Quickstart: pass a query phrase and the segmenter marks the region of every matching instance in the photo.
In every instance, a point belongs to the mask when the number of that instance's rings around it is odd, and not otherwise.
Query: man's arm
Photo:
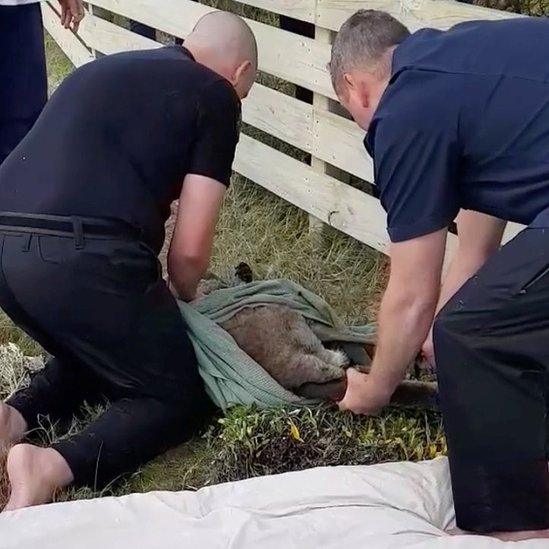
[[[458,248],[453,258],[443,283],[435,314],[440,310],[468,279],[476,273],[488,259],[492,255],[499,249],[506,224],[503,220],[478,212],[466,210],[461,210],[456,219],[458,234]],[[434,357],[431,331],[422,348],[423,354],[434,365]]]
[[[214,179],[202,175],[188,174],[185,179],[180,197],[178,215],[168,255],[168,272],[171,285],[179,297],[186,301],[190,301],[195,298],[198,284],[208,267],[212,251],[215,229],[226,188],[226,186]]]
[[[440,280],[447,236],[446,228],[433,233],[391,245],[391,270],[390,279],[381,305],[379,317],[379,334],[377,348],[370,374],[366,375],[351,369],[348,373],[348,386],[346,394],[339,407],[357,413],[372,413],[388,403],[395,389],[405,376],[407,367],[418,353],[431,325],[439,294]]]

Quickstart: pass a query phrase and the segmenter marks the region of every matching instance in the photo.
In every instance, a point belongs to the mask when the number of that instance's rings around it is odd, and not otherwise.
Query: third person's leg
[[[0,83],[0,154],[0,165],[32,127],[47,100],[47,82],[43,32],[41,12],[39,2],[20,6],[0,6]]]

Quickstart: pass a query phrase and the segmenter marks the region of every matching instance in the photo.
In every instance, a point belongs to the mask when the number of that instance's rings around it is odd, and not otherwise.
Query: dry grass
[[[378,296],[386,261],[382,256],[366,246],[327,226],[321,240],[309,237],[309,222],[307,214],[241,177],[234,177],[232,186],[221,215],[218,234],[216,238],[212,270],[222,276],[228,275],[231,269],[241,261],[247,262],[259,279],[287,278],[298,282],[320,295],[335,307],[338,313],[349,323],[362,323],[372,319],[370,312],[374,296]]]

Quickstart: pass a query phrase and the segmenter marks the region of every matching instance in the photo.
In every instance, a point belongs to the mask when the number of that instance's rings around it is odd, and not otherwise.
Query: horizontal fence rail
[[[387,253],[386,217],[378,200],[371,195],[348,184],[351,175],[374,184],[373,166],[362,145],[365,133],[336,109],[335,96],[327,70],[331,38],[342,22],[359,8],[381,9],[390,12],[414,30],[425,26],[445,28],[466,20],[509,18],[511,14],[445,0],[243,0],[238,2],[273,14],[268,23],[247,19],[257,38],[261,71],[293,87],[298,86],[313,92],[313,102],[307,102],[267,85],[256,84],[243,104],[243,122],[311,156],[311,162],[300,160],[251,136],[243,134],[238,146],[234,170],[305,211],[313,217],[382,252]],[[107,55],[122,51],[161,47],[161,43],[136,34],[102,17],[94,10],[82,22],[78,35],[60,28],[56,3],[42,3],[45,27],[76,67],[92,61],[98,53]],[[140,22],[173,36],[185,38],[200,18],[215,8],[189,0],[90,0],[89,5]],[[281,29],[275,23],[280,15],[315,25],[315,39]],[[508,227],[505,238],[509,239],[521,229],[518,225]],[[448,243],[449,257],[455,248],[456,238],[451,234]]]
[[[447,29],[461,22],[473,20],[496,20],[519,16],[514,14],[467,4],[463,4],[452,0],[317,0],[316,25],[333,30],[338,30],[342,24],[351,14],[360,9],[376,9],[385,11],[397,18],[412,31],[425,27],[441,29]]]

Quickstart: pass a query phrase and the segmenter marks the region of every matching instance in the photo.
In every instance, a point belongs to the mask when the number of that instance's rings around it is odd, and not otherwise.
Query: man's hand
[[[391,245],[391,274],[387,289],[383,298],[378,319],[379,329],[378,344],[370,372],[367,376],[348,369],[348,387],[346,395],[340,404],[341,409],[351,410],[356,413],[369,414],[374,413],[389,402],[393,392],[405,376],[407,368],[417,355],[432,323],[440,286],[440,276],[444,255],[447,229],[442,230],[404,242]]]
[[[82,0],[59,0],[61,7],[61,23],[65,29],[71,29],[75,32],[77,32],[80,23],[84,17],[85,12]]]
[[[347,389],[344,398],[340,401],[339,406],[340,410],[345,411],[350,411],[356,414],[370,415],[374,415],[378,413],[380,409],[389,404],[392,391],[381,384],[374,381],[369,375],[359,372],[352,367],[347,370]]]

